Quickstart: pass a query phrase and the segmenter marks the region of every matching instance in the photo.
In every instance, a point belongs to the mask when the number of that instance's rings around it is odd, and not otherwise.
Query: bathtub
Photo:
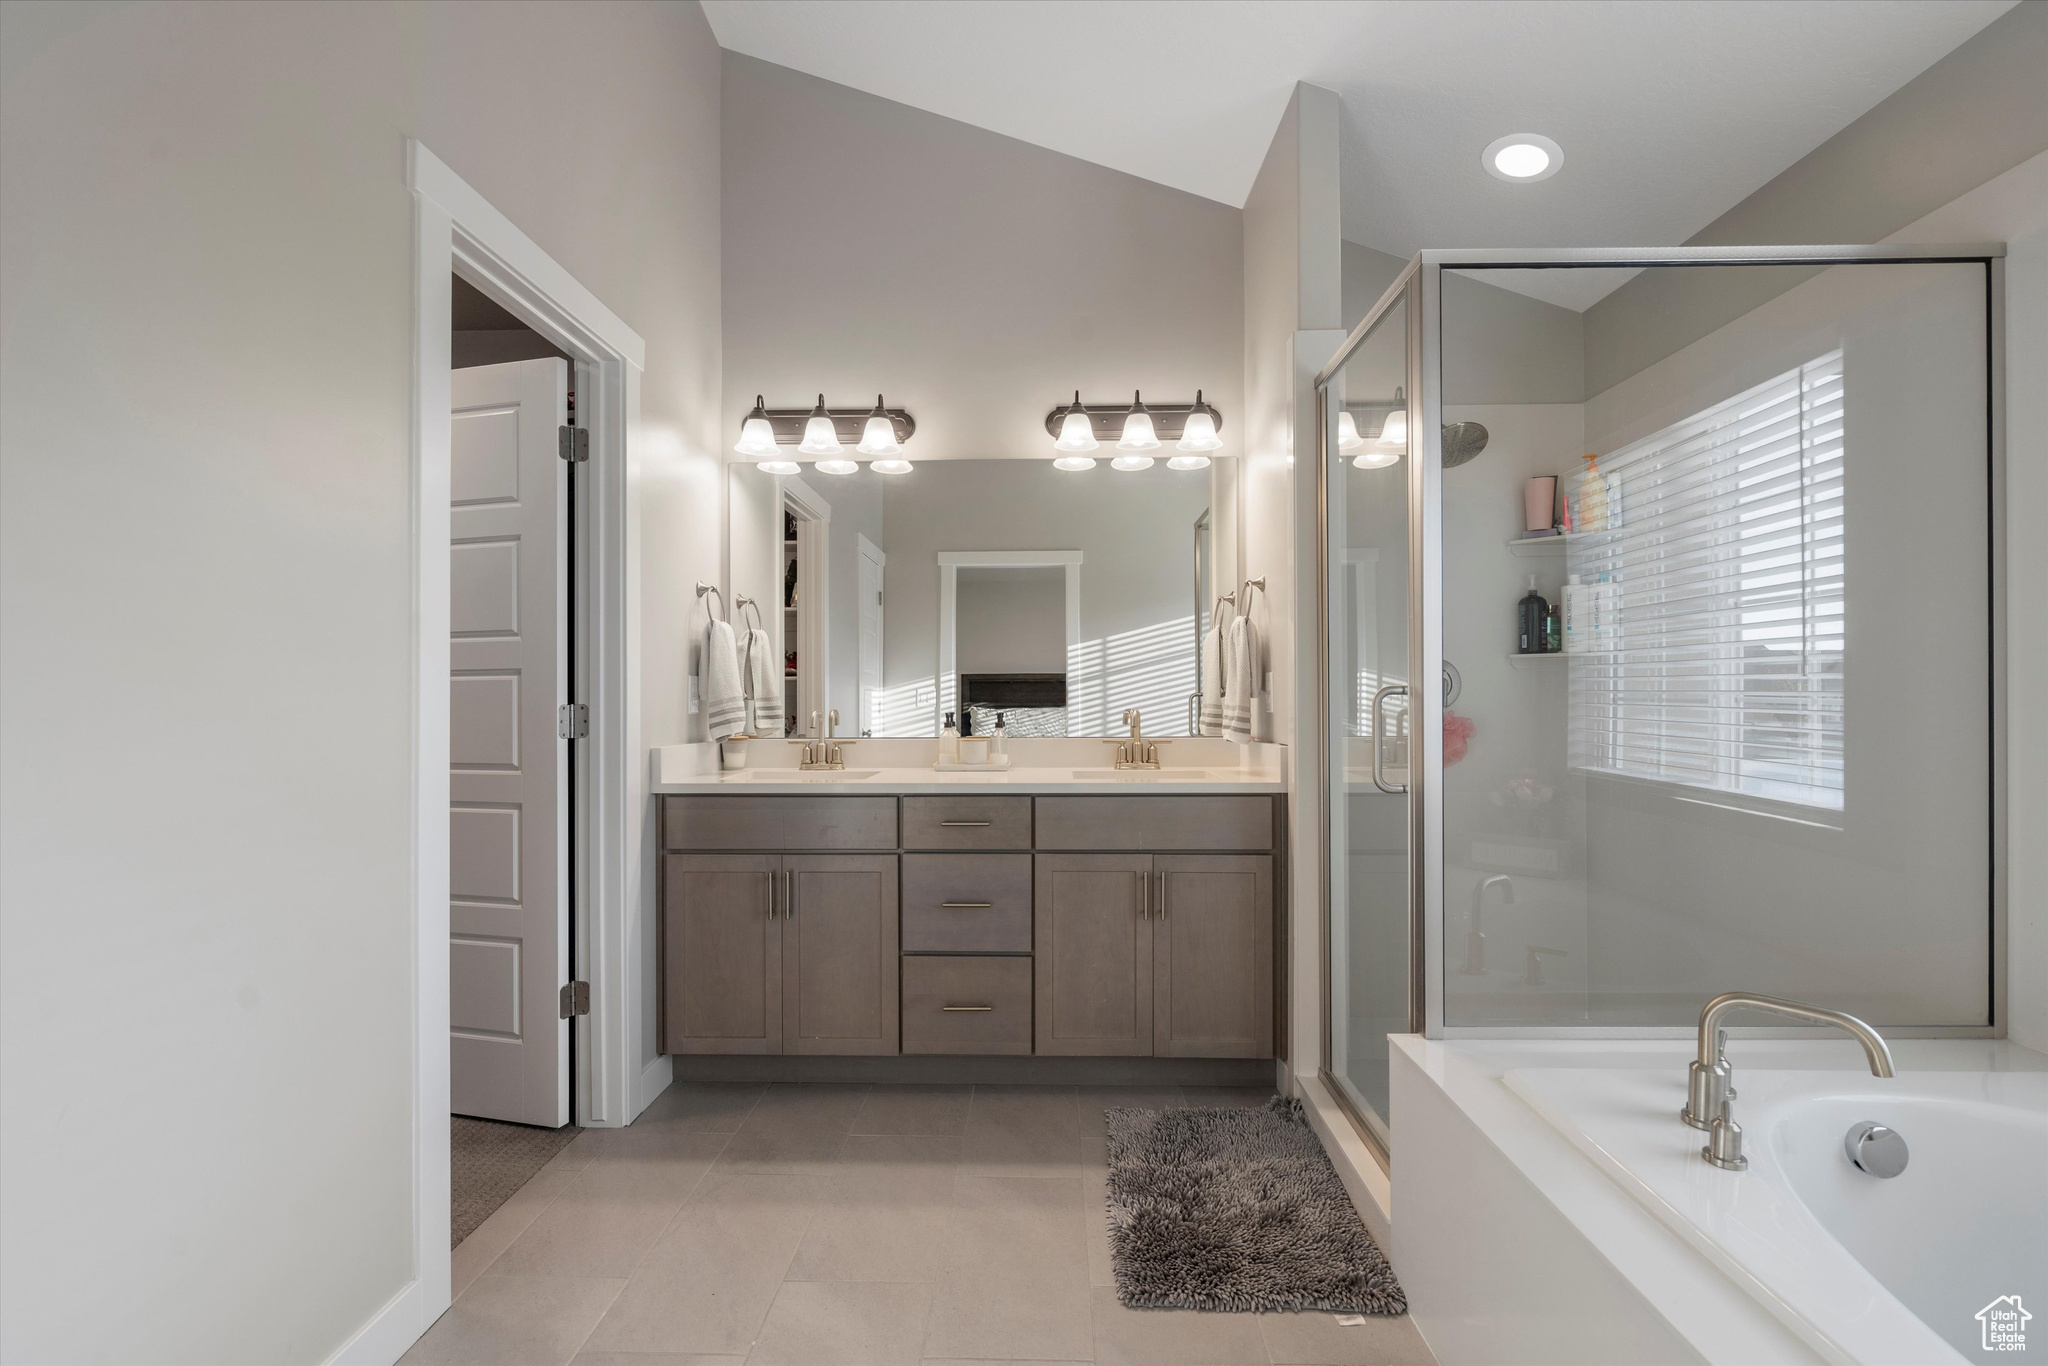
[[[1734,1050],[1737,1119],[1744,1129],[1748,1170],[1723,1172],[1700,1159],[1704,1135],[1678,1120],[1685,1093],[1683,1069],[1521,1066],[1500,1072],[1501,1083],[1558,1131],[1618,1186],[1752,1297],[1822,1361],[1906,1366],[2006,1357],[2013,1348],[1985,1352],[1981,1311],[2011,1310],[2013,1297],[2039,1320],[2026,1346],[2048,1351],[2048,1073],[2033,1071],[1907,1071],[1888,1081],[1841,1070],[1818,1071],[1744,1067],[1741,1050]],[[1891,1180],[1874,1177],[1850,1164],[1843,1135],[1863,1119],[1886,1124],[1906,1138],[1912,1156],[1905,1171]]]

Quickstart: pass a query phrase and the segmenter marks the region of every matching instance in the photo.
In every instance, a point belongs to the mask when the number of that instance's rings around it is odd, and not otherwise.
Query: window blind
[[[1567,567],[1600,594],[1591,651],[1571,657],[1569,739],[1574,767],[1840,810],[1844,791],[1844,374],[1839,349],[1599,460],[1608,484],[1609,527],[1576,536],[1568,546]]]

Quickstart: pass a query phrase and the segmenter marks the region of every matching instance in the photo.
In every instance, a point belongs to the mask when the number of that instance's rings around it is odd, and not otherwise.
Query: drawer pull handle
[[[945,1012],[989,1012],[995,1009],[990,1005],[944,1005],[940,1008]]]
[[[939,903],[941,908],[950,909],[987,909],[992,908],[992,903],[984,902],[954,902],[950,901]]]
[[[985,820],[977,821],[948,820],[939,822],[942,827],[951,828],[987,828],[993,823]]]

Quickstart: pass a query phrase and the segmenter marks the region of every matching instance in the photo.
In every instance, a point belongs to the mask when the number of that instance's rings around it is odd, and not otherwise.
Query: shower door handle
[[[1371,748],[1371,772],[1374,783],[1382,792],[1394,795],[1402,795],[1408,791],[1407,785],[1393,786],[1386,781],[1384,774],[1381,718],[1383,700],[1392,695],[1399,694],[1405,698],[1408,693],[1407,685],[1389,684],[1376,689],[1371,699],[1368,718]]]

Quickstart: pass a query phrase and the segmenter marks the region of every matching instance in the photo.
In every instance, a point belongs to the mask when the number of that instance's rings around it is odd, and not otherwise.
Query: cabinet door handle
[[[1141,918],[1150,918],[1152,913],[1151,896],[1151,876],[1149,871],[1141,876]]]
[[[985,820],[975,821],[948,820],[940,822],[941,827],[950,828],[987,828],[993,823]]]
[[[950,909],[987,909],[992,908],[992,903],[983,902],[948,901],[939,903],[941,908]]]
[[[771,871],[769,877],[769,892],[768,919],[772,921],[778,917],[778,901],[781,880],[775,871]]]
[[[950,1004],[941,1006],[942,1012],[989,1012],[994,1010],[993,1005],[971,1004],[954,1005]]]
[[[1168,917],[1168,884],[1166,872],[1162,871],[1157,874],[1158,882],[1158,918],[1163,921]]]
[[[794,880],[794,870],[787,870],[784,875],[785,880],[784,903],[784,917],[786,921],[793,921],[796,914],[796,888]]]

